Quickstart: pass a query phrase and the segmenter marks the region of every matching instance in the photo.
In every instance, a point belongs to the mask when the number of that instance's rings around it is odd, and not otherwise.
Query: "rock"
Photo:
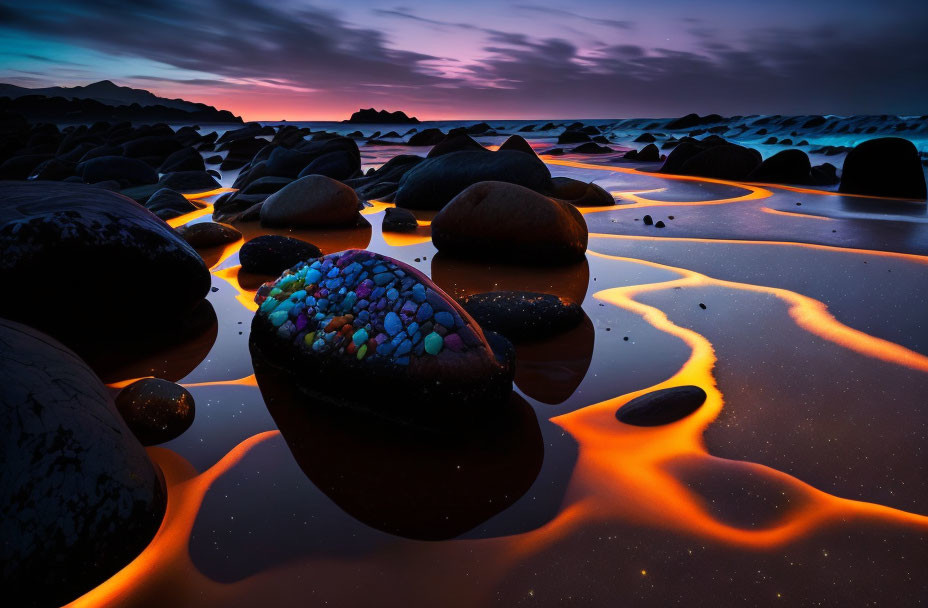
[[[315,159],[298,174],[299,178],[315,175],[327,177],[336,180],[346,180],[360,173],[360,155],[350,150],[332,150]]]
[[[570,263],[584,257],[588,238],[588,231],[582,215],[571,204],[550,198],[516,184],[490,181],[475,184],[465,189],[435,216],[431,224],[433,244],[441,252],[462,257],[533,263]]]
[[[77,350],[96,345],[107,335],[125,335],[127,327],[139,334],[156,329],[161,322],[170,324],[185,317],[209,291],[210,276],[200,256],[165,223],[131,200],[107,190],[86,185],[52,182],[0,182],[0,292],[11,294],[35,283],[37,277],[52,276],[56,293],[67,295],[67,306],[62,306],[60,297],[36,298],[4,298],[0,306],[0,315],[26,323],[49,333]],[[133,289],[116,289],[120,281],[132,282]]]
[[[511,392],[513,372],[511,361],[497,356],[474,320],[420,271],[388,257],[362,250],[349,250],[295,266],[275,282],[262,285],[255,300],[260,305],[251,326],[252,355],[289,371],[302,388],[321,402],[365,410],[382,417],[401,420],[419,426],[451,425],[492,414],[506,403]]]
[[[552,185],[551,196],[579,207],[594,206],[610,206],[615,204],[615,200],[610,193],[594,183],[587,183],[567,177],[555,177],[550,180]]]
[[[76,163],[63,161],[58,158],[53,158],[40,163],[32,172],[29,176],[29,179],[36,180],[48,180],[59,181],[75,175],[76,167]]]
[[[590,142],[590,136],[585,132],[578,130],[566,130],[558,136],[557,144],[568,144]]]
[[[653,220],[652,216],[648,215],[643,216],[643,224],[648,226],[653,225]]]
[[[262,225],[271,226],[302,227],[325,226],[345,226],[357,224],[359,218],[358,209],[359,201],[353,189],[333,179],[320,175],[308,175],[289,184],[267,198],[262,206],[260,216]]]
[[[142,160],[118,156],[101,156],[79,163],[76,170],[85,183],[94,183],[114,179],[127,186],[134,186],[158,183],[158,175],[156,170]]]
[[[193,147],[185,147],[169,155],[161,165],[159,169],[160,173],[169,173],[179,171],[201,171],[205,170],[205,166],[203,158]]]
[[[656,138],[652,134],[648,133],[643,133],[633,140],[636,143],[652,143],[656,141]]]
[[[165,220],[180,216],[198,209],[198,207],[188,200],[181,194],[168,188],[162,188],[153,193],[149,199],[145,202],[145,207],[160,218]]]
[[[806,153],[797,149],[790,149],[779,152],[764,161],[747,177],[750,181],[770,183],[799,184],[807,184],[810,180],[811,163]]]
[[[511,135],[497,150],[507,150],[520,151],[531,155],[537,158],[537,155],[527,141],[522,137],[518,135]]]
[[[705,401],[707,396],[704,390],[698,386],[686,385],[658,390],[638,397],[623,405],[616,413],[617,419],[623,423],[638,426],[657,426],[672,423],[687,417],[698,409]]]
[[[722,121],[724,119],[719,115],[713,114],[702,117],[694,113],[682,117],[668,122],[665,128],[671,130],[677,130],[690,129],[693,127]]]
[[[404,112],[400,111],[389,112],[385,110],[378,111],[372,108],[367,109],[362,109],[352,114],[349,120],[342,122],[348,123],[371,124],[418,124],[419,120],[414,117],[407,116]]]
[[[478,135],[485,134],[491,130],[491,126],[487,122],[483,122],[470,126],[466,128],[466,133],[472,135]]]
[[[178,437],[192,425],[195,414],[195,404],[192,395],[183,387],[172,382],[156,378],[146,378],[135,382],[122,389],[115,399],[116,407],[126,424],[138,440],[145,446],[161,444]]]
[[[407,143],[409,146],[433,146],[445,139],[445,134],[440,129],[434,128],[428,128],[411,136]]]
[[[198,249],[208,248],[235,242],[242,238],[242,233],[230,226],[214,222],[203,222],[194,224],[182,226],[176,229],[177,233],[192,246]]]
[[[400,182],[394,201],[397,207],[413,209],[440,209],[467,187],[479,182],[492,180],[510,182],[541,192],[550,191],[550,173],[546,165],[537,158],[521,152],[509,150],[493,152],[464,150],[426,159],[405,174]]]
[[[579,154],[604,154],[613,152],[615,151],[607,146],[601,146],[593,142],[588,142],[572,149],[571,152]]]
[[[657,228],[664,228],[665,226],[664,222],[660,220],[656,222],[655,221],[654,226]]]
[[[399,232],[413,232],[419,227],[415,216],[409,211],[405,209],[395,208],[387,208],[383,219],[382,226],[382,231]]]
[[[461,302],[462,307],[474,318],[481,327],[497,332],[512,340],[531,340],[545,338],[578,325],[584,318],[583,309],[576,303],[563,300],[556,295],[519,291],[497,291],[466,296]]]
[[[720,138],[714,139],[707,138],[699,142],[686,142],[679,145],[670,153],[660,172],[732,180],[745,180],[763,161],[760,153],[752,149],[728,143]]]
[[[432,158],[459,151],[466,150],[472,150],[484,152],[489,152],[481,144],[469,136],[462,133],[452,135],[450,132],[446,137],[432,148],[428,153],[427,158]]]
[[[293,179],[281,177],[269,176],[265,176],[250,182],[240,190],[241,194],[249,195],[260,194],[273,194],[294,181]]]
[[[661,160],[660,152],[656,145],[652,144],[647,145],[639,151],[637,153],[635,159],[636,160],[644,162],[656,162]]]
[[[304,151],[280,147],[276,147],[271,151],[266,163],[266,175],[294,179],[298,176],[303,169],[319,156],[318,151]]]
[[[197,192],[211,190],[220,188],[221,184],[210,174],[205,171],[178,171],[166,174],[162,176],[158,183],[162,188],[169,188],[181,192]]]
[[[11,157],[0,164],[0,179],[21,180],[27,179],[35,170],[39,165],[53,158],[52,154],[28,154]]]
[[[822,163],[824,164],[812,167],[810,173],[810,184],[822,186],[823,185],[833,185],[839,183],[839,179],[837,175],[837,170],[835,166],[829,163]]]
[[[863,142],[848,152],[844,162],[839,191],[845,193],[916,199],[921,200],[926,199],[926,184],[917,149],[910,141],[902,138],[891,137],[874,139]]]
[[[0,319],[0,447],[0,538],[0,580],[4,581],[4,595],[16,605],[59,606],[79,597],[119,570],[143,550],[158,529],[167,503],[163,478],[120,417],[105,386],[78,356],[50,337],[21,324]]]
[[[262,235],[248,241],[243,245],[239,253],[239,259],[243,270],[252,273],[278,275],[287,269],[301,262],[319,257],[323,254],[319,248],[312,244],[295,238],[275,235]]]
[[[172,136],[163,136],[151,135],[153,136],[141,137],[129,140],[122,145],[124,155],[131,158],[159,158],[163,160],[167,158],[173,153],[183,148],[183,145]]]
[[[223,158],[219,155],[213,155],[206,158],[205,161],[206,164],[217,165],[223,162]]]

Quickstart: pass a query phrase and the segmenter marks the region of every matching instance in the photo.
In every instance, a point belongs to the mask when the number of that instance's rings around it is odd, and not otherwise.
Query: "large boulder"
[[[152,194],[145,203],[145,207],[160,218],[165,220],[180,216],[198,209],[199,208],[181,194],[169,188],[161,188]]]
[[[707,138],[700,142],[682,143],[671,152],[661,170],[661,172],[729,180],[744,180],[762,163],[762,156],[756,150],[729,143],[721,139]]]
[[[335,149],[319,156],[302,169],[297,177],[301,178],[310,175],[320,175],[337,180],[345,180],[360,174],[360,160],[353,151],[345,149]]]
[[[0,319],[0,462],[0,574],[6,598],[17,606],[59,606],[73,600],[108,578],[143,550],[160,525],[167,499],[163,479],[118,413],[106,387],[80,358],[55,340],[21,324]]]
[[[481,329],[463,309],[418,270],[388,257],[362,250],[350,250],[296,265],[275,282],[262,285],[255,299],[259,306],[251,328],[252,354],[291,372],[295,381],[318,401],[362,409],[379,416],[428,427],[484,420],[505,405],[511,393],[513,370],[511,345],[496,354]]]
[[[308,175],[289,184],[268,197],[261,208],[260,214],[261,224],[268,226],[307,227],[347,226],[356,224],[359,219],[359,199],[353,189],[334,179],[320,175]]]
[[[922,200],[926,199],[926,182],[917,149],[909,140],[891,137],[874,139],[863,142],[848,152],[844,162],[839,191],[846,193],[915,199]]]
[[[442,140],[435,145],[427,154],[427,158],[432,158],[459,151],[466,150],[470,150],[488,152],[481,144],[465,133],[450,133]]]
[[[407,144],[411,146],[432,146],[437,144],[445,138],[445,134],[440,129],[434,128],[429,128],[414,134],[408,140]]]
[[[321,256],[321,251],[316,245],[295,238],[277,235],[262,235],[246,242],[242,247],[239,253],[239,259],[244,271],[253,273],[278,275],[287,269],[303,261]]]
[[[0,182],[0,291],[7,294],[21,293],[38,280],[50,281],[55,297],[8,297],[0,299],[0,315],[40,328],[82,353],[82,347],[95,345],[101,337],[112,334],[125,336],[127,331],[137,336],[163,323],[169,324],[187,315],[203,298],[210,288],[210,276],[200,256],[164,222],[130,199],[107,190],[79,184],[51,182]]]
[[[563,200],[579,207],[594,206],[611,206],[615,204],[615,200],[609,192],[592,182],[585,182],[565,177],[555,177],[551,179],[552,186],[551,193],[552,197]]]
[[[205,164],[202,156],[193,147],[185,147],[169,155],[161,165],[159,169],[160,173],[169,173],[179,171],[201,171],[205,170]]]
[[[192,246],[198,249],[214,247],[235,242],[242,238],[242,234],[237,229],[220,223],[212,222],[202,222],[178,227],[175,231]]]
[[[536,340],[556,334],[576,326],[585,318],[584,312],[578,303],[563,299],[557,295],[522,291],[497,291],[469,295],[461,300],[462,307],[484,328],[499,333],[512,340]]]
[[[551,176],[547,166],[536,157],[520,151],[509,150],[492,152],[473,150],[462,150],[427,159],[405,174],[401,181],[394,200],[396,206],[414,209],[440,209],[466,188],[476,183],[486,181],[500,181],[514,183],[539,192],[548,192],[551,186]]]
[[[807,154],[803,150],[789,149],[780,152],[763,161],[747,178],[752,181],[770,183],[799,184],[807,184],[810,180],[811,164]]]
[[[588,239],[588,231],[584,219],[575,207],[566,202],[550,198],[516,184],[489,181],[475,184],[464,190],[436,215],[431,224],[433,244],[439,251],[461,257],[482,258],[504,261],[536,263],[569,263],[584,258]]]
[[[134,186],[158,183],[158,175],[156,170],[142,160],[118,156],[100,156],[82,162],[77,165],[77,174],[81,176],[85,183],[95,183],[110,180],[115,180],[126,186]]]

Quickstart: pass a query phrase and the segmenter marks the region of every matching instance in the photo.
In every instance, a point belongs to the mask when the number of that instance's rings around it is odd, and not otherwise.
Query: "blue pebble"
[[[392,337],[403,330],[403,325],[401,320],[397,314],[391,311],[386,314],[384,320],[384,327],[386,332]]]
[[[408,356],[404,357],[400,357],[393,360],[396,364],[405,366],[409,364],[410,360],[411,359]]]
[[[352,341],[356,346],[360,346],[366,342],[367,342],[369,336],[365,329],[360,329],[354,333],[352,337]]]
[[[391,342],[384,342],[377,347],[377,354],[380,355],[385,355],[383,356],[390,355],[394,351],[395,347]]]
[[[397,347],[395,352],[395,356],[399,357],[400,356],[406,355],[411,352],[412,348],[412,342],[407,338],[402,341]]]
[[[418,283],[412,287],[412,298],[416,303],[420,303],[424,302],[426,298],[425,287],[420,283]]]
[[[394,301],[399,297],[399,293],[396,289],[392,288],[386,292],[386,296],[388,300],[393,301]]]
[[[333,278],[337,277],[340,273],[340,269],[338,267],[334,267],[325,275],[329,278]]]
[[[431,305],[426,302],[421,305],[418,310],[416,316],[416,320],[421,323],[427,321],[432,317],[433,311]]]
[[[377,301],[386,293],[386,289],[382,287],[378,287],[374,289],[369,298],[372,301]]]
[[[305,284],[316,284],[321,279],[322,275],[319,271],[314,268],[308,271],[305,278]]]
[[[440,311],[442,312],[435,313],[434,317],[436,322],[444,326],[449,329],[454,329],[454,318],[452,314],[446,311]]]
[[[373,279],[376,285],[380,286],[384,286],[393,281],[395,277],[394,277],[393,273],[387,272],[382,272],[374,275]]]
[[[417,322],[412,322],[407,328],[407,334],[410,336],[414,335],[418,330],[419,326]]]
[[[269,321],[271,322],[274,327],[278,327],[282,325],[288,318],[288,311],[284,310],[276,310],[268,316]]]

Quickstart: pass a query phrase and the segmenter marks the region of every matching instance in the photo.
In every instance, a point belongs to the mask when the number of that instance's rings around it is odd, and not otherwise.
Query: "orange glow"
[[[244,244],[244,238],[240,238],[240,239],[232,243],[225,245],[217,261],[210,267],[210,272],[216,269],[225,261],[232,256],[238,253]]]
[[[208,203],[205,207],[171,219],[167,220],[166,223],[173,228],[176,228],[206,215],[211,215],[213,212],[213,205]]]
[[[253,301],[257,290],[247,290],[242,287],[238,279],[238,275],[241,268],[240,264],[222,269],[213,271],[214,276],[221,278],[230,284],[237,292],[236,299],[243,307],[252,312],[257,311],[258,305]]]
[[[383,211],[388,208],[391,208],[395,206],[393,203],[388,203],[376,200],[369,200],[368,202],[373,206],[366,207],[359,212],[362,215],[372,215]]]
[[[153,376],[142,376],[144,377],[132,378],[107,384],[108,387],[116,389],[121,389],[139,380],[153,378]]]
[[[216,381],[212,381],[193,383],[185,383],[181,385],[188,388],[195,387],[224,386],[247,386],[256,387],[258,386],[256,378],[254,374],[238,379]]]
[[[224,193],[237,191],[237,189],[233,188],[222,187],[220,188],[194,193],[184,193],[183,196],[189,200],[197,200]]]
[[[760,210],[765,213],[793,217],[822,220],[831,221],[833,218],[822,216],[805,214],[778,210],[766,207],[761,207]]]

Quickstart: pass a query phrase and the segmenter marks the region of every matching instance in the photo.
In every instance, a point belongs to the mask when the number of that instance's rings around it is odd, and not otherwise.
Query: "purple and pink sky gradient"
[[[763,3],[728,0],[641,2],[591,0],[579,3],[438,0],[413,6],[367,0],[315,3],[292,0],[264,3],[257,0],[84,0],[79,2],[0,0],[0,81],[30,87],[85,84],[102,79],[150,90],[160,95],[205,102],[252,119],[341,120],[360,107],[400,109],[424,119],[475,118],[610,118],[640,116],[669,117],[687,113],[756,114],[863,113],[928,114],[928,56],[924,33],[928,30],[928,2],[907,0],[767,0]]]

